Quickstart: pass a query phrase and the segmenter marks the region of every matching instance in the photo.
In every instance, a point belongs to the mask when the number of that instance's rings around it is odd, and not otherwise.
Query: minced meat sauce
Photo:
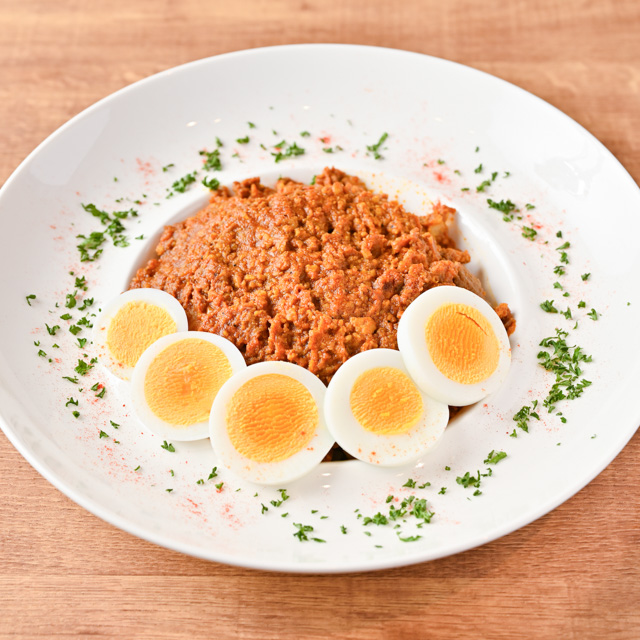
[[[360,179],[328,167],[308,186],[283,177],[273,189],[263,186],[257,177],[234,184],[234,193],[223,187],[213,194],[209,205],[197,214],[176,225],[166,227],[156,250],[158,256],[138,271],[130,286],[160,288],[177,298],[187,313],[190,330],[208,331],[226,337],[240,349],[248,364],[269,360],[289,361],[307,368],[327,384],[341,364],[358,352],[378,347],[397,349],[396,332],[399,319],[409,304],[424,291],[434,286],[451,285],[463,287],[485,297],[480,281],[463,266],[470,261],[469,253],[457,249],[448,234],[455,210],[438,203],[424,216],[413,215],[387,196],[369,191]],[[495,308],[510,335],[516,324],[506,304]]]

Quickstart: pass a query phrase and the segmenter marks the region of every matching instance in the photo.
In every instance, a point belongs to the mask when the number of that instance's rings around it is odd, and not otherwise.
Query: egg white
[[[409,372],[405,366],[401,355],[398,351],[389,349],[372,349],[353,356],[342,365],[330,381],[325,398],[325,416],[328,428],[338,444],[351,455],[362,461],[381,466],[399,466],[413,462],[432,449],[437,443],[443,434],[449,419],[449,411],[448,406],[428,396],[418,388],[423,402],[423,412],[418,422],[405,433],[392,435],[377,434],[367,430],[360,424],[353,414],[350,398],[353,385],[359,376],[368,370],[381,367],[388,367],[400,370],[411,379]]]
[[[210,415],[210,438],[212,446],[221,464],[234,474],[255,484],[268,485],[281,485],[294,480],[306,474],[319,464],[335,443],[325,424],[323,406],[326,388],[322,382],[311,372],[293,363],[275,361],[255,364],[236,374],[224,384],[215,398]],[[311,440],[303,449],[284,460],[276,462],[258,462],[247,458],[237,451],[229,438],[227,428],[227,408],[234,394],[252,378],[269,374],[278,374],[290,377],[304,385],[311,395],[317,407],[319,420],[316,431]]]
[[[139,288],[124,292],[103,306],[102,310],[94,322],[92,339],[98,355],[100,364],[104,366],[112,373],[119,378],[126,380],[130,379],[134,368],[123,364],[114,358],[109,349],[107,342],[108,331],[111,322],[120,309],[128,303],[138,301],[147,303],[161,308],[169,314],[176,324],[177,332],[184,332],[188,330],[188,323],[186,314],[179,301],[169,294],[161,290],[149,288]]]
[[[398,347],[409,373],[418,386],[429,395],[447,404],[455,406],[465,406],[479,401],[498,389],[505,381],[510,367],[511,355],[510,343],[502,321],[487,302],[475,294],[463,288],[452,286],[441,286],[430,289],[416,298],[405,311],[400,320],[397,333]],[[447,378],[434,364],[428,349],[425,334],[426,324],[431,315],[444,304],[463,304],[474,308],[486,318],[494,332],[499,345],[499,359],[495,371],[486,379],[474,384],[462,384]]]
[[[209,419],[194,424],[176,426],[159,418],[150,408],[146,400],[144,388],[146,374],[153,360],[166,348],[174,343],[189,340],[203,340],[211,343],[218,347],[227,358],[232,370],[232,376],[246,368],[246,363],[240,351],[228,340],[220,336],[206,332],[188,331],[168,335],[161,338],[147,348],[136,364],[131,381],[131,398],[134,411],[139,420],[152,432],[167,440],[184,441],[191,441],[209,438]]]

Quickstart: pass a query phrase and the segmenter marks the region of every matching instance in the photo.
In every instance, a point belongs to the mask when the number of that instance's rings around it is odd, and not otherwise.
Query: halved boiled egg
[[[136,364],[141,355],[150,345],[163,336],[174,333],[187,331],[188,325],[186,313],[178,301],[171,295],[161,290],[141,288],[126,291],[106,305],[94,323],[93,341],[98,353],[100,362],[121,379],[129,380]]]
[[[353,356],[340,367],[329,384],[325,399],[325,415],[328,428],[339,445],[357,459],[382,466],[396,466],[411,463],[428,451],[436,444],[446,427],[449,417],[448,406],[431,398],[419,389],[412,380],[399,352],[391,349],[372,349]]]
[[[286,362],[263,362],[248,367],[231,378],[223,387],[215,398],[210,415],[210,436],[212,445],[221,463],[232,472],[246,480],[259,484],[274,485],[292,481],[305,474],[319,464],[335,442],[325,425],[323,407],[326,388],[316,376],[300,366]]]
[[[152,344],[140,357],[134,369],[131,384],[131,393],[133,408],[141,422],[153,432],[164,438],[182,441],[205,439],[209,434],[209,415],[214,399],[224,384],[236,373],[247,367],[241,352],[230,342],[223,337],[205,332],[188,331],[164,336]]]
[[[500,387],[506,379],[510,365],[511,353],[507,333],[499,317],[487,302],[475,294],[463,288],[451,286],[440,286],[429,290],[422,294],[411,303],[400,319],[397,335],[398,345],[407,369],[418,386],[429,395],[445,403],[456,406],[464,406],[477,402]]]

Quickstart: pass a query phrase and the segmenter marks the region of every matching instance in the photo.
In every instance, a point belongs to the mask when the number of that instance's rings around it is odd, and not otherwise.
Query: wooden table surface
[[[105,637],[138,638],[417,638],[640,638],[640,437],[638,433],[609,467],[577,495],[545,517],[498,541],[450,558],[401,569],[368,574],[336,576],[309,576],[268,574],[209,563],[162,549],[112,527],[77,506],[41,478],[0,433],[0,639]],[[341,42],[401,48],[455,60],[511,81],[557,106],[601,139],[640,183],[640,2],[636,0],[566,0],[479,2],[472,0],[405,0],[392,4],[383,0],[207,0],[0,0],[0,184],[38,143],[75,114],[110,93],[155,72],[202,57],[252,47],[305,42]]]

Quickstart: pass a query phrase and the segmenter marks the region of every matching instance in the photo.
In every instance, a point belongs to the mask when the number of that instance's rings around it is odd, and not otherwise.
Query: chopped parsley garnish
[[[277,491],[279,491],[281,498],[280,500],[272,500],[271,499],[270,504],[277,508],[281,506],[284,501],[288,500],[290,496],[287,494],[285,489],[280,489]]]
[[[200,155],[205,157],[205,160],[203,164],[203,168],[208,171],[222,171],[222,165],[220,157],[220,153],[219,149],[214,149],[216,150],[210,152],[205,150],[198,151]],[[218,146],[222,146],[220,143]],[[215,140],[218,142],[218,139]]]
[[[555,274],[560,276],[565,274],[566,273],[565,268],[559,265],[555,267],[554,268],[554,272]]]
[[[165,440],[161,446],[161,448],[162,448],[170,452],[175,452],[175,448],[173,444],[169,443]]]
[[[483,182],[479,184],[476,188],[476,192],[484,192],[486,187],[490,186],[492,181],[488,180],[484,180]]]
[[[535,209],[535,206],[529,203],[526,203],[525,206],[526,209],[529,210]],[[560,235],[559,237],[561,237]]]
[[[74,370],[80,375],[86,376],[93,367],[93,363],[88,363],[81,359],[79,359],[77,365]]]
[[[537,231],[534,229],[523,225],[522,230],[522,236],[527,239],[533,241],[537,235]]]
[[[306,131],[302,131],[300,134],[301,137],[309,137],[311,135],[310,132]],[[276,133],[277,132],[274,132],[274,136]]]
[[[426,482],[416,488],[421,489],[423,489],[427,487],[431,486],[431,484],[430,482]]]
[[[446,487],[441,487],[440,491],[437,493],[444,495],[446,493],[447,489]]]
[[[342,534],[347,534],[347,528],[343,525],[341,525],[340,528]]]
[[[500,211],[505,214],[510,214],[516,210],[516,205],[509,200],[501,200],[500,202],[496,202],[491,199],[487,199],[487,203],[489,207]]]
[[[283,140],[283,141],[273,146],[277,149],[277,152],[270,154],[275,157],[275,162],[277,163],[285,159],[305,154],[305,149],[300,147],[294,142],[290,144]]]
[[[133,470],[136,471],[137,471],[141,469],[141,465],[139,465]]]
[[[170,163],[162,167],[162,171],[165,172],[166,172],[171,168],[175,166],[174,163]]]
[[[417,535],[404,537],[401,536],[400,532],[397,532],[398,537],[400,541],[405,542],[411,542],[419,540],[422,536],[421,535]]]
[[[99,436],[100,439],[105,438],[109,438],[109,434],[108,434],[100,429]]]
[[[479,166],[475,168],[474,171],[476,174],[481,173],[483,170],[483,165],[482,163],[478,165]]]
[[[261,514],[263,514],[269,511],[269,508],[262,503],[261,504]]]
[[[66,402],[65,407],[69,406],[70,404],[76,406],[80,405],[78,400],[73,398],[74,397],[69,397]]]
[[[540,365],[548,371],[555,374],[556,379],[543,403],[550,413],[555,410],[555,405],[558,401],[566,399],[572,400],[580,396],[585,388],[592,383],[584,378],[580,364],[591,362],[593,358],[586,354],[580,346],[567,346],[566,339],[569,333],[556,328],[556,335],[542,340],[539,345],[546,350],[541,350],[537,356]]]
[[[528,425],[530,418],[535,418],[536,420],[540,420],[539,414],[535,411],[539,402],[535,399],[530,406],[525,405],[513,416],[513,420],[517,422],[517,427],[528,433],[529,429]],[[512,437],[517,437],[515,429],[511,436]]]
[[[484,464],[496,464],[508,456],[505,451],[498,451],[492,450],[484,461]]]
[[[173,183],[167,197],[173,196],[173,192],[184,193],[190,185],[196,182],[197,171],[192,171],[194,172],[189,173],[175,181]]]
[[[63,376],[63,379],[65,379],[75,384],[78,384],[78,378],[76,377]]]
[[[580,301],[577,306],[579,307],[577,308],[585,308],[586,306],[586,302],[584,301]]]
[[[365,526],[372,523],[376,525],[388,525],[388,518],[379,512],[372,517],[366,517],[363,519],[363,523]]]
[[[88,339],[86,338],[77,338],[77,345],[80,349],[84,348],[85,345]]]
[[[250,140],[250,139],[248,135],[244,137],[236,139],[236,142],[240,144],[248,144]]]
[[[540,304],[540,308],[544,311],[548,313],[558,313],[558,309],[554,306],[554,301],[552,300],[547,300]]]
[[[402,485],[403,487],[414,488],[416,487],[416,481],[410,478],[405,482],[406,483]]]
[[[113,428],[118,429],[120,425],[112,420],[110,420],[110,423]]]
[[[592,273],[585,273],[581,275],[581,279],[584,281],[588,280],[591,274]]]
[[[214,485],[218,492],[220,492],[221,491],[224,485],[224,482],[221,482]]]
[[[49,327],[49,325],[45,323],[45,326],[49,335],[53,335],[52,336],[56,334],[56,331],[60,329],[60,326],[56,325],[52,326],[54,327]]]
[[[214,467],[213,468],[207,479],[209,480],[214,478],[217,477],[218,473],[217,472],[217,467],[218,466]]]
[[[247,123],[250,129],[252,129],[256,128],[256,126],[253,122],[249,121]]]
[[[219,180],[214,177],[210,178],[209,178],[205,176],[203,180],[202,179],[202,184],[206,187],[211,190],[218,190],[220,184]]]
[[[66,296],[65,307],[68,308],[73,308],[77,305],[77,301],[74,294],[67,294]]]
[[[313,526],[309,525],[304,525],[300,523],[293,523],[293,526],[298,530],[292,535],[300,541],[309,541],[308,533],[314,530]]]
[[[593,308],[592,308],[590,312],[586,314],[592,319],[592,320],[597,321],[599,317],[599,315],[597,311]]]
[[[466,489],[470,487],[474,487],[478,488],[480,485],[480,470],[477,476],[472,476],[468,471],[462,476],[458,476],[455,481]]]
[[[75,409],[72,413],[72,414],[76,419],[80,416],[80,412],[76,410]]]
[[[36,295],[34,294],[30,294],[26,296],[26,300],[29,306],[31,306],[31,301],[36,299]]]
[[[67,313],[66,313],[62,315],[61,314],[60,319],[65,320],[71,320],[72,318],[71,314]]]
[[[380,153],[380,149],[388,137],[388,133],[384,132],[380,137],[377,143],[371,145],[367,145],[367,152],[373,154],[374,159],[378,160],[384,158]]]

